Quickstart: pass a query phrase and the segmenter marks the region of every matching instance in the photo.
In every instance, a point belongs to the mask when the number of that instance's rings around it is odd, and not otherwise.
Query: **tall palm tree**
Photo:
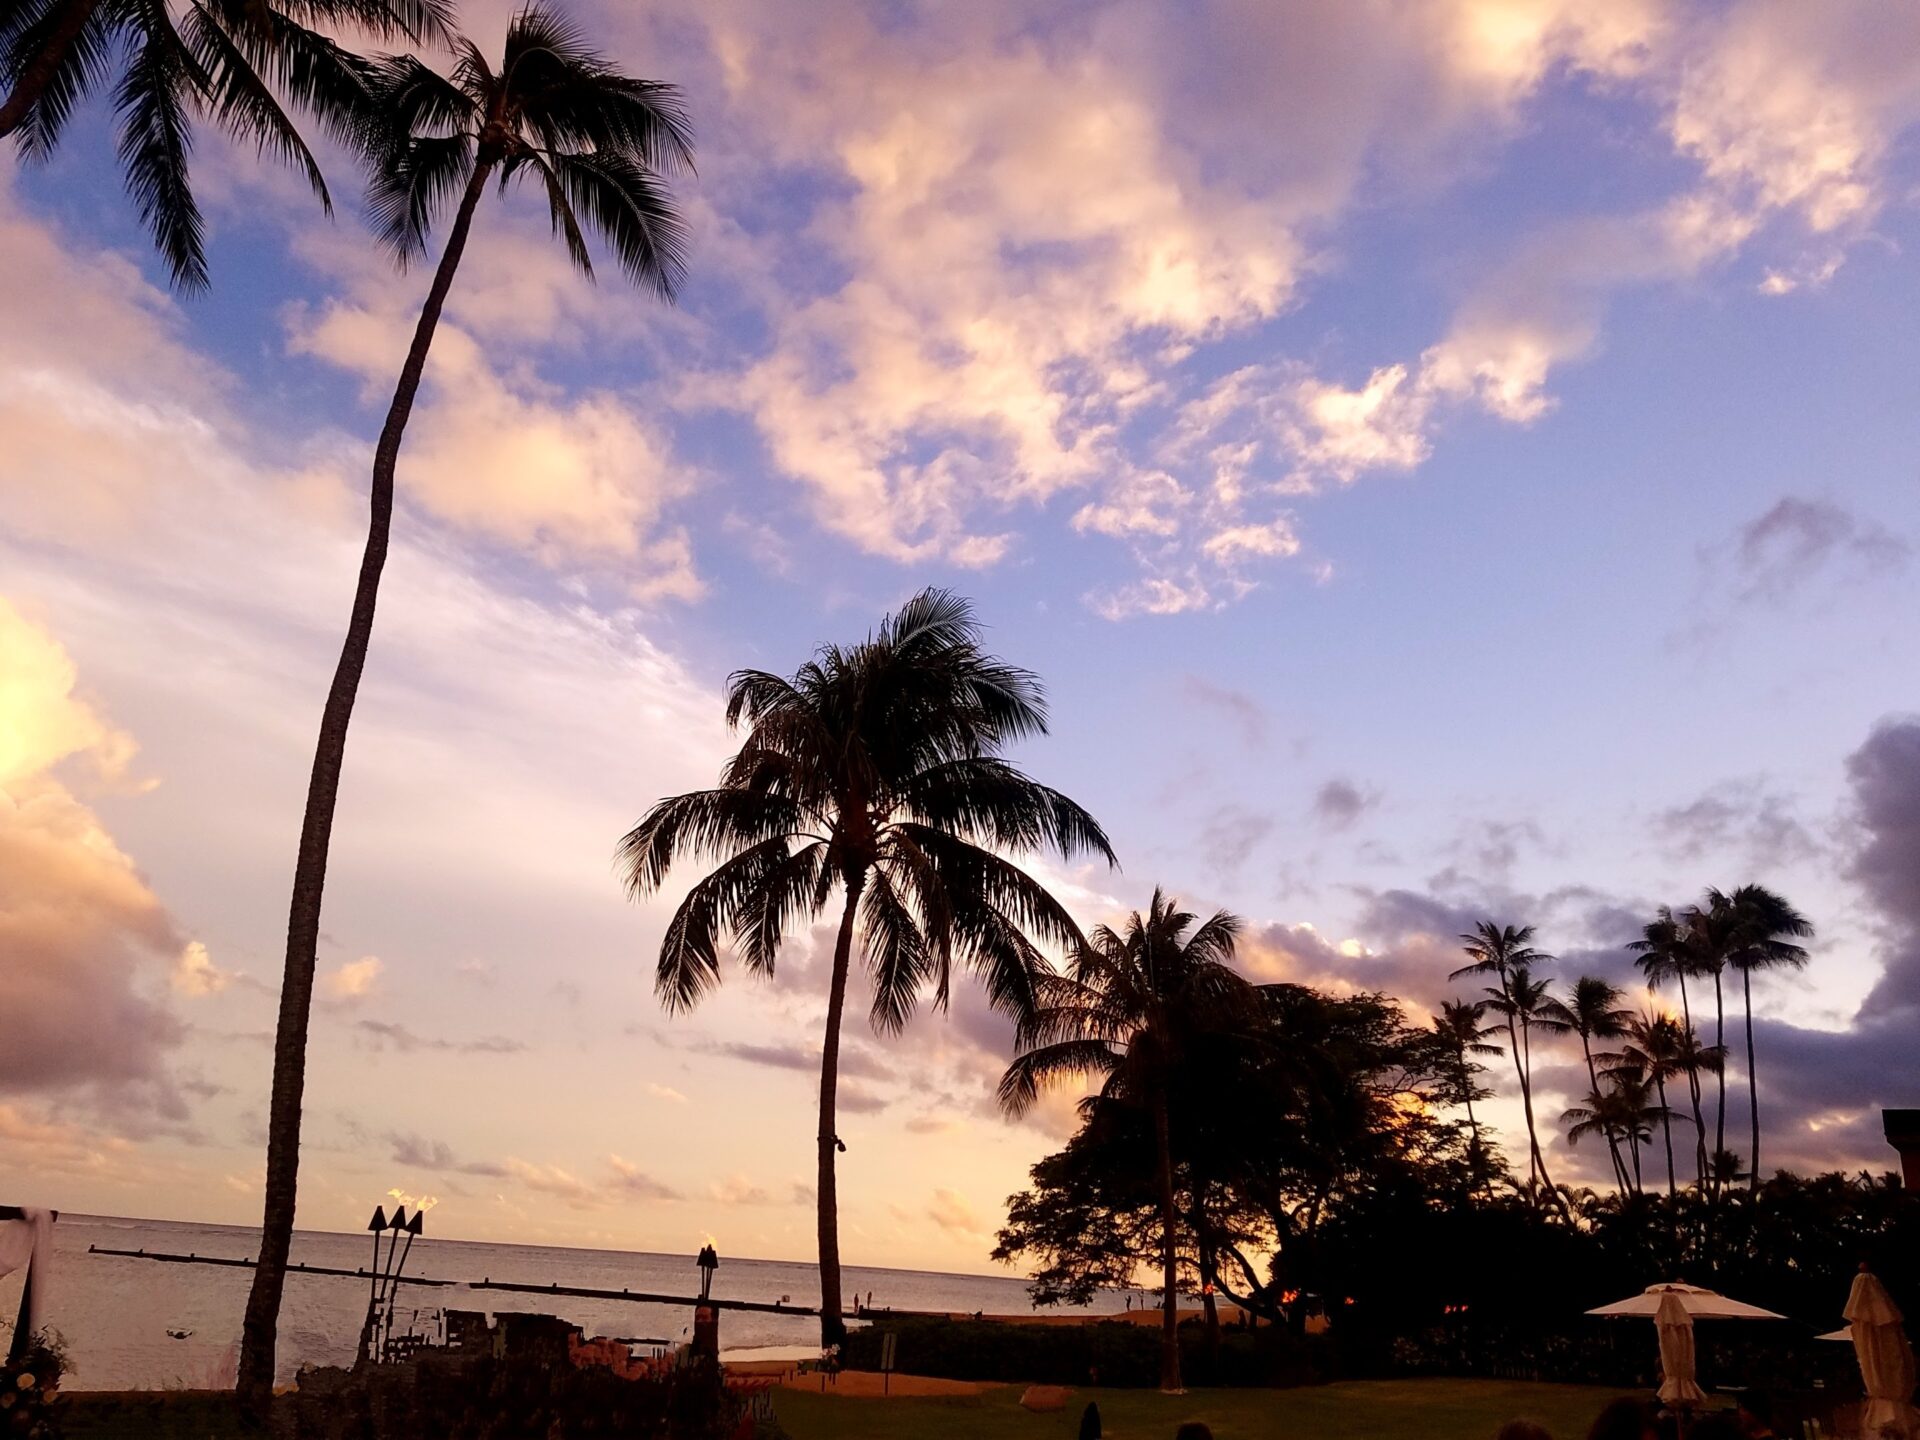
[[[1470,1130],[1472,1150],[1472,1168],[1476,1176],[1484,1180],[1484,1144],[1473,1106],[1474,1098],[1483,1098],[1488,1092],[1472,1078],[1483,1070],[1475,1057],[1499,1054],[1497,1046],[1486,1043],[1486,1037],[1497,1032],[1499,1025],[1482,1025],[1486,1002],[1442,1001],[1440,1014],[1433,1018],[1432,1029],[1450,1062],[1453,1084],[1465,1108]]]
[[[1477,922],[1473,931],[1459,937],[1472,963],[1452,971],[1450,977],[1455,980],[1471,975],[1495,977],[1496,984],[1488,989],[1486,1006],[1502,1016],[1508,1033],[1510,1051],[1522,1092],[1523,1110],[1529,1134],[1530,1179],[1537,1182],[1545,1178],[1545,1168],[1533,1115],[1530,1076],[1523,1054],[1518,1015],[1512,1003],[1511,982],[1513,974],[1537,964],[1550,962],[1553,957],[1533,948],[1534,927],[1499,926],[1490,921]]]
[[[1622,1051],[1623,1067],[1642,1084],[1649,1084],[1654,1088],[1664,1136],[1669,1194],[1674,1195],[1677,1190],[1672,1130],[1672,1110],[1667,1101],[1665,1082],[1683,1073],[1681,1027],[1674,1017],[1648,1013],[1631,1018],[1626,1027],[1627,1044]]]
[[[369,200],[380,230],[403,264],[421,254],[443,203],[460,197],[374,452],[368,531],[345,640],[323,711],[300,835],[275,1044],[262,1245],[245,1319],[239,1373],[241,1388],[257,1406],[271,1391],[277,1317],[294,1215],[306,1043],[329,843],[350,721],[370,642],[380,579],[388,549],[398,455],[439,319],[466,247],[473,217],[490,179],[537,183],[578,269],[592,275],[584,234],[589,226],[605,241],[632,282],[669,299],[684,269],[685,231],[662,176],[692,163],[688,120],[675,87],[623,75],[593,51],[563,15],[535,3],[511,19],[497,69],[471,42],[460,38],[450,79],[410,55],[376,61],[369,85],[374,118],[366,132],[374,165]]]
[[[1689,907],[1682,918],[1688,934],[1688,948],[1691,953],[1693,973],[1713,980],[1715,1011],[1715,1048],[1724,1055],[1724,977],[1734,943],[1735,916],[1723,897],[1716,903],[1717,891],[1709,890],[1706,905]],[[1722,1064],[1716,1074],[1715,1133],[1709,1166],[1710,1171],[1714,1169],[1714,1160],[1725,1151],[1725,1069]],[[1715,1192],[1722,1187],[1714,1180]]]
[[[1702,956],[1702,935],[1696,912],[1684,912],[1677,917],[1670,907],[1661,905],[1654,920],[1643,927],[1641,939],[1629,943],[1627,948],[1638,953],[1637,963],[1650,990],[1657,990],[1670,981],[1676,983],[1681,1001],[1680,1032],[1693,1034],[1688,978],[1703,974],[1707,963]],[[1704,1185],[1708,1165],[1699,1070],[1685,1069],[1679,1072],[1685,1079],[1696,1124],[1696,1158],[1699,1183]]]
[[[1632,1013],[1621,1006],[1622,991],[1600,977],[1584,976],[1577,979],[1567,1001],[1551,1001],[1550,1015],[1580,1037],[1590,1084],[1590,1095],[1602,1094],[1593,1046],[1594,1040],[1613,1040],[1623,1035]],[[1624,1191],[1627,1187],[1627,1171],[1621,1156],[1618,1137],[1603,1123],[1600,1128],[1607,1141],[1616,1178]]]
[[[279,98],[285,96],[337,138],[352,139],[365,115],[367,64],[324,31],[357,31],[382,40],[444,41],[448,38],[449,0],[0,0],[0,138],[14,133],[23,158],[44,161],[57,146],[72,112],[94,86],[119,73],[112,100],[120,121],[118,149],[129,192],[178,289],[195,292],[208,284],[204,224],[189,182],[194,121],[211,122],[262,152],[271,151],[300,170],[329,214],[332,199],[317,162]]]
[[[994,1006],[1024,1026],[1040,1007],[1038,987],[1048,971],[1030,934],[1073,951],[1083,942],[1075,921],[1043,886],[1002,856],[1005,852],[1114,855],[1101,826],[1071,799],[1034,781],[999,754],[1008,743],[1046,731],[1044,696],[1037,678],[984,652],[970,604],[941,590],[927,590],[911,599],[860,645],[824,647],[790,679],[756,671],[737,672],[728,682],[727,720],[749,731],[715,788],[660,800],[620,843],[619,865],[635,898],[656,892],[677,860],[720,862],[690,890],[666,929],[657,963],[656,988],[670,1011],[685,1011],[717,983],[719,948],[730,935],[749,970],[772,975],[782,939],[824,911],[837,888],[842,895],[823,1042],[819,1099],[817,1196],[823,1344],[844,1338],[835,1179],[838,1054],[846,989],[856,937],[873,983],[872,1024],[886,1033],[902,1029],[928,985],[944,1005],[955,959],[981,977]]]
[[[1726,895],[1710,890],[1709,906],[1726,909],[1734,917],[1727,961],[1741,974],[1750,1101],[1751,1145],[1748,1168],[1749,1188],[1757,1189],[1761,1173],[1760,1152],[1761,1130],[1758,1109],[1750,978],[1755,971],[1779,968],[1798,969],[1806,966],[1808,951],[1793,941],[1814,935],[1812,923],[1780,895],[1758,884],[1746,884]]]
[[[1707,1152],[1706,1131],[1700,1097],[1704,1091],[1703,1076],[1717,1076],[1724,1071],[1725,1047],[1706,1045],[1696,1030],[1683,1024],[1678,1028],[1677,1057],[1681,1071],[1689,1077],[1693,1103],[1697,1142],[1698,1185],[1703,1193],[1707,1191],[1715,1168],[1715,1158]]]
[[[1177,1321],[1178,1234],[1169,1097],[1183,1063],[1207,1047],[1211,1037],[1239,1032],[1258,1005],[1257,992],[1230,966],[1241,921],[1222,911],[1195,928],[1195,917],[1156,888],[1147,914],[1133,913],[1123,932],[1100,926],[1074,958],[1069,974],[1048,983],[1046,1002],[1029,1031],[1027,1047],[1011,1063],[999,1086],[1000,1104],[1013,1116],[1026,1112],[1048,1081],[1070,1075],[1103,1076],[1102,1097],[1149,1113],[1153,1123],[1160,1195],[1163,1284],[1161,1389],[1176,1393],[1181,1387]]]
[[[1538,1141],[1534,1120],[1531,1063],[1531,1043],[1534,1032],[1563,1033],[1568,1027],[1560,1017],[1559,1001],[1552,995],[1550,979],[1534,979],[1528,966],[1523,964],[1510,967],[1502,990],[1487,990],[1489,1008],[1518,1023],[1522,1057],[1521,1076],[1524,1106],[1542,1185],[1565,1215],[1566,1207],[1548,1173],[1543,1150]]]

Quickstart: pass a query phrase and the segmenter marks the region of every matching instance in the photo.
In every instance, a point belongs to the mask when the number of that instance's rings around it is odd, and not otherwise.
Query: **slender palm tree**
[[[0,138],[12,134],[24,159],[45,160],[58,145],[72,112],[92,88],[118,73],[112,101],[119,117],[118,151],[129,192],[178,289],[195,292],[208,284],[204,223],[189,182],[194,122],[209,122],[302,170],[324,209],[331,213],[331,194],[314,156],[281,102],[284,97],[340,140],[354,138],[367,109],[367,63],[324,31],[360,32],[380,40],[441,41],[448,39],[449,0],[0,0]]]
[[[439,319],[465,250],[476,209],[489,181],[532,181],[539,186],[578,269],[591,276],[585,231],[599,234],[633,283],[669,299],[684,272],[685,231],[662,177],[692,164],[689,123],[675,87],[624,75],[595,53],[561,13],[532,4],[512,18],[497,69],[470,41],[459,39],[451,79],[411,56],[386,57],[373,65],[369,87],[375,120],[364,131],[374,167],[369,199],[380,230],[403,264],[422,253],[442,204],[460,197],[373,455],[369,526],[345,640],[323,710],[300,835],[275,1044],[261,1249],[243,1329],[239,1385],[255,1407],[271,1392],[278,1307],[294,1217],[306,1045],[328,852],[351,715],[369,649],[380,578],[388,550],[398,455]]]
[[[1566,1214],[1566,1208],[1558,1190],[1548,1174],[1543,1149],[1539,1144],[1534,1121],[1531,1046],[1534,1032],[1563,1033],[1569,1027],[1559,1017],[1560,1006],[1551,989],[1551,981],[1545,978],[1535,979],[1527,965],[1515,965],[1509,970],[1503,991],[1488,990],[1488,1007],[1518,1023],[1522,1054],[1521,1077],[1524,1105],[1543,1187]]]
[[[1549,1014],[1580,1038],[1590,1084],[1590,1096],[1603,1094],[1592,1042],[1616,1039],[1623,1035],[1632,1013],[1621,1006],[1622,992],[1603,978],[1584,976],[1577,979],[1567,1000],[1551,1002]],[[1623,1190],[1627,1188],[1627,1171],[1620,1152],[1619,1138],[1603,1122],[1600,1129],[1607,1141],[1616,1178]]]
[[[1812,937],[1814,930],[1811,922],[1780,895],[1757,884],[1747,884],[1727,895],[1709,891],[1709,906],[1725,909],[1734,916],[1728,962],[1741,974],[1750,1105],[1751,1138],[1748,1172],[1749,1189],[1757,1188],[1761,1174],[1760,1155],[1761,1130],[1758,1109],[1750,978],[1757,971],[1780,968],[1797,969],[1806,966],[1807,950],[1793,941]]]
[[[1672,1109],[1666,1098],[1666,1081],[1683,1074],[1681,1026],[1673,1017],[1659,1015],[1650,1011],[1629,1021],[1626,1028],[1627,1045],[1622,1050],[1623,1067],[1641,1083],[1653,1086],[1664,1135],[1669,1195],[1677,1192],[1676,1172],[1672,1134]]]
[[[1031,779],[999,754],[1007,744],[1047,729],[1043,692],[1037,678],[986,653],[968,601],[930,589],[913,598],[858,646],[825,646],[791,678],[744,670],[728,680],[727,720],[749,731],[715,788],[660,800],[619,844],[619,866],[635,899],[657,892],[675,861],[719,861],[686,895],[667,928],[658,959],[656,989],[670,1011],[688,1010],[718,981],[719,948],[730,935],[750,971],[771,975],[783,937],[825,911],[836,889],[843,895],[829,987],[819,1095],[817,1202],[823,1344],[837,1344],[844,1337],[835,1176],[838,1058],[844,1001],[856,937],[873,985],[871,1021],[881,1032],[899,1032],[930,985],[937,1004],[946,1003],[955,959],[981,977],[994,1006],[1024,1026],[1040,1008],[1038,988],[1048,970],[1031,936],[1074,952],[1084,942],[1075,921],[1042,885],[1002,856],[1043,851],[1115,860],[1104,831],[1077,803]]]
[[[1610,1090],[1618,1099],[1619,1119],[1628,1147],[1635,1193],[1644,1193],[1641,1157],[1642,1148],[1652,1146],[1653,1126],[1664,1121],[1668,1112],[1659,1104],[1652,1086],[1636,1068],[1625,1063],[1623,1057],[1615,1057],[1622,1061],[1604,1074]]]
[[[1517,1010],[1512,1005],[1511,980],[1515,971],[1524,971],[1533,965],[1550,962],[1552,957],[1533,948],[1534,927],[1499,926],[1490,921],[1480,921],[1472,932],[1459,936],[1471,963],[1450,973],[1455,980],[1471,975],[1495,977],[1495,985],[1488,988],[1485,1006],[1503,1017],[1509,1040],[1509,1048],[1522,1091],[1523,1109],[1529,1134],[1530,1181],[1540,1182],[1546,1175],[1533,1114],[1530,1077],[1524,1057]]]
[[[1704,1076],[1717,1076],[1724,1071],[1725,1047],[1706,1045],[1696,1030],[1683,1024],[1678,1028],[1677,1057],[1681,1071],[1689,1077],[1698,1142],[1696,1159],[1699,1189],[1705,1194],[1711,1182],[1715,1163],[1706,1146],[1706,1127],[1700,1098],[1705,1088]]]
[[[1734,942],[1735,918],[1729,906],[1715,901],[1718,892],[1709,889],[1706,906],[1690,906],[1683,916],[1694,975],[1712,978],[1715,1009],[1715,1048],[1724,1054],[1724,979]],[[1716,1072],[1715,1130],[1708,1168],[1713,1171],[1713,1158],[1725,1150],[1725,1065]],[[1709,1174],[1716,1192],[1722,1187]]]
[[[1681,1002],[1680,1030],[1689,1034],[1693,1032],[1688,978],[1705,973],[1701,950],[1702,938],[1695,912],[1684,912],[1677,917],[1670,907],[1661,906],[1654,920],[1643,927],[1641,939],[1629,943],[1627,948],[1638,953],[1638,965],[1650,990],[1658,990],[1670,980],[1677,985]],[[1696,1140],[1697,1177],[1704,1186],[1708,1162],[1699,1074],[1698,1070],[1683,1070],[1697,1127]]]
[[[1497,1032],[1499,1025],[1482,1025],[1486,1002],[1442,1001],[1440,1014],[1432,1020],[1432,1029],[1450,1062],[1453,1086],[1465,1108],[1471,1137],[1472,1170],[1477,1178],[1485,1181],[1485,1148],[1472,1103],[1489,1093],[1473,1079],[1484,1070],[1475,1057],[1499,1054],[1499,1047],[1486,1043],[1486,1037]]]
[[[1157,888],[1145,917],[1135,911],[1122,933],[1102,925],[1075,957],[1069,974],[1048,983],[1046,1002],[1030,1028],[1027,1047],[1012,1062],[1000,1083],[1000,1102],[1010,1115],[1024,1114],[1049,1080],[1072,1075],[1103,1076],[1102,1097],[1150,1113],[1154,1129],[1160,1198],[1163,1284],[1161,1389],[1174,1393],[1181,1389],[1177,1320],[1178,1229],[1169,1098],[1183,1061],[1205,1049],[1212,1037],[1239,1033],[1259,1004],[1257,992],[1230,966],[1241,921],[1222,911],[1195,928],[1195,918]]]

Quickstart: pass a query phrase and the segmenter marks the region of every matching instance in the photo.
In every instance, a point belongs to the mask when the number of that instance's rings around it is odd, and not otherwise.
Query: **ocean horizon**
[[[259,1227],[66,1212],[55,1226],[45,1321],[66,1343],[73,1369],[67,1385],[78,1390],[220,1387],[229,1380],[252,1270],[99,1254],[93,1247],[248,1261],[258,1254]],[[455,1282],[445,1287],[400,1286],[395,1328],[438,1338],[446,1309],[558,1315],[592,1333],[672,1346],[689,1338],[692,1316],[688,1306],[470,1288],[484,1281],[693,1296],[700,1282],[693,1255],[428,1237],[414,1241],[404,1275]],[[281,1313],[276,1380],[288,1384],[302,1365],[350,1364],[367,1304],[367,1278],[289,1273]],[[877,1309],[1002,1314],[1032,1312],[1023,1276],[848,1265],[841,1271],[849,1319],[856,1299]],[[815,1262],[723,1256],[711,1290],[717,1299],[818,1306],[818,1268]],[[814,1316],[728,1310],[721,1313],[721,1348],[730,1354],[802,1353],[818,1346],[818,1322]],[[373,1255],[368,1233],[296,1230],[290,1259],[295,1263],[365,1271]],[[16,1313],[19,1281],[0,1281],[0,1325]],[[1081,1313],[1105,1313],[1123,1308],[1123,1294],[1102,1295]]]

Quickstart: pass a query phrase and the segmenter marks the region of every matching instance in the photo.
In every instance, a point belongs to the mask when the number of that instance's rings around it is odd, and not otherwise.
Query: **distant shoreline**
[[[422,1242],[499,1246],[580,1254],[673,1259],[682,1257],[683,1251],[610,1248],[505,1239],[485,1239],[427,1233]],[[258,1233],[258,1224],[151,1217],[91,1214],[87,1212],[60,1210],[62,1220],[111,1225],[152,1225]],[[992,1271],[943,1270],[846,1261],[843,1268],[889,1274],[993,1280],[1024,1280],[1019,1274],[1005,1268]],[[790,1266],[818,1271],[818,1260],[738,1255],[723,1258],[743,1263]],[[360,1230],[338,1231],[300,1227],[293,1232],[296,1237],[304,1235],[337,1239],[358,1237]]]

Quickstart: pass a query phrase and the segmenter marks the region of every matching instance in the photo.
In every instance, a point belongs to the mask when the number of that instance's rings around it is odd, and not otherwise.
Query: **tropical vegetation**
[[[1088,934],[1024,859],[1117,861],[1104,830],[1082,806],[1027,774],[1008,753],[1049,728],[1040,679],[988,652],[969,602],[932,588],[912,597],[861,641],[823,646],[790,676],[743,669],[727,682],[725,720],[744,737],[713,788],[658,800],[619,844],[621,875],[634,898],[658,894],[676,867],[708,866],[677,906],[659,946],[655,984],[669,1010],[687,1011],[718,983],[723,950],[768,976],[791,941],[831,916],[816,1138],[822,1340],[843,1340],[836,1164],[841,1037],[857,950],[877,1031],[899,1033],[923,1003],[945,1006],[960,968],[1014,1024],[1018,1048],[998,1091],[1006,1113],[1025,1114],[1055,1082],[1090,1081],[1077,1130],[1012,1199],[996,1255],[1032,1263],[1035,1299],[1074,1302],[1157,1271],[1163,1316],[1155,1356],[1160,1387],[1176,1391],[1194,1363],[1218,1375],[1224,1353],[1215,1294],[1286,1327],[1352,1305],[1366,1328],[1400,1337],[1483,1302],[1476,1257],[1518,1254],[1568,1280],[1566,1294],[1680,1273],[1725,1280],[1764,1302],[1850,1267],[1854,1251],[1885,1250],[1897,1284],[1915,1235],[1914,1208],[1880,1180],[1764,1172],[1753,978],[1805,966],[1812,923],[1775,890],[1748,882],[1654,914],[1626,941],[1645,995],[1598,974],[1561,978],[1531,925],[1489,916],[1460,936],[1467,988],[1426,1018],[1386,995],[1250,982],[1238,965],[1239,919],[1191,914],[1157,888],[1146,910]],[[534,1],[513,16],[497,56],[456,33],[448,0],[0,0],[0,131],[29,162],[51,157],[87,97],[110,84],[128,193],[176,288],[208,285],[207,231],[191,179],[196,128],[209,124],[296,167],[329,212],[333,196],[303,122],[367,169],[367,218],[401,267],[426,260],[438,222],[448,224],[372,455],[368,526],[345,636],[322,713],[300,830],[274,1048],[261,1249],[245,1316],[239,1385],[256,1400],[269,1394],[297,1190],[308,1031],[334,810],[391,538],[401,445],[487,187],[533,186],[575,270],[593,279],[598,248],[644,293],[671,302],[684,279],[690,240],[670,183],[693,165],[691,121],[674,85],[629,75],[595,50],[559,4]],[[1573,1062],[1586,1088],[1558,1117],[1570,1149],[1605,1147],[1608,1186],[1557,1183],[1538,1073],[1544,1056]],[[1504,1158],[1486,1114],[1493,1065],[1517,1087],[1527,1160],[1524,1178]],[[1728,990],[1737,975],[1748,1123],[1746,1155],[1728,1147]],[[1371,1242],[1389,1231],[1436,1260],[1412,1281]],[[1202,1296],[1203,1341],[1182,1349],[1177,1310],[1182,1289]],[[351,50],[354,37],[445,51],[451,64]]]
[[[714,788],[662,799],[619,844],[619,866],[635,898],[657,892],[675,864],[715,863],[678,905],[662,940],[656,972],[658,994],[671,1011],[689,1010],[718,981],[721,946],[730,939],[749,971],[772,976],[783,944],[840,900],[827,989],[819,1087],[816,1188],[823,1344],[843,1339],[835,1156],[843,1147],[835,1127],[842,1019],[856,941],[872,988],[870,1022],[882,1034],[903,1030],[924,995],[945,1006],[956,964],[983,983],[990,1003],[1025,1033],[1052,1034],[1059,984],[1041,946],[1077,952],[1085,942],[1069,910],[1008,856],[1043,853],[1115,861],[1105,833],[1088,812],[1004,758],[1007,746],[1047,731],[1045,696],[1037,677],[986,652],[970,603],[942,590],[924,590],[859,643],[824,646],[791,677],[745,669],[727,682],[726,722],[747,734]]]
[[[333,38],[340,30],[380,40],[444,43],[451,34],[448,0],[190,0],[176,10],[164,0],[4,0],[0,13],[0,137],[13,136],[23,159],[44,162],[59,145],[76,108],[115,72],[113,105],[119,120],[117,148],[129,193],[177,288],[192,292],[208,286],[205,225],[190,182],[194,122],[211,123],[262,153],[271,152],[301,171],[323,208],[331,214],[332,196],[315,155],[285,106],[289,101],[335,139],[355,143],[370,117],[369,62]]]
[[[1144,916],[1135,911],[1121,932],[1102,925],[1074,955],[1067,975],[1046,981],[1042,1003],[1024,1027],[1029,1045],[1010,1064],[998,1089],[1002,1106],[1016,1118],[1029,1110],[1047,1083],[1060,1077],[1097,1076],[1103,1081],[1089,1108],[1119,1107],[1145,1117],[1149,1126],[1163,1285],[1161,1388],[1172,1393],[1182,1388],[1177,1323],[1179,1216],[1175,1195],[1174,1091],[1181,1079],[1208,1068],[1207,1047],[1223,1048],[1244,1033],[1244,1019],[1255,1005],[1254,991],[1231,965],[1240,921],[1222,911],[1201,923],[1157,889]],[[1205,1195],[1193,1196],[1191,1213],[1198,1216],[1206,1203]],[[1183,1128],[1182,1148],[1195,1141]]]

